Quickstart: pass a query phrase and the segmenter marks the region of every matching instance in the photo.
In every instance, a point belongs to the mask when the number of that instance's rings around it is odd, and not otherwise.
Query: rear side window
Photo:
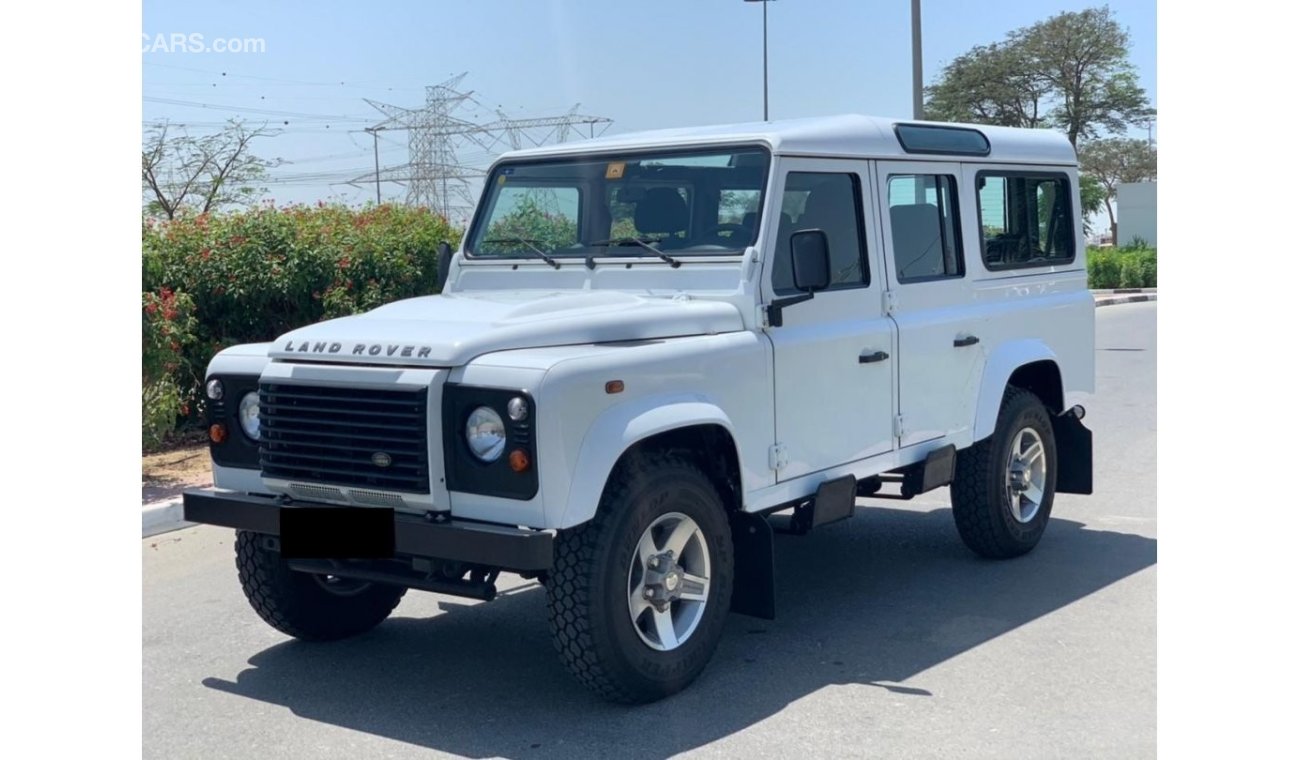
[[[976,176],[983,258],[988,269],[993,270],[1057,265],[1073,262],[1075,255],[1074,226],[1069,182],[1065,175],[1016,172],[981,172]]]
[[[956,201],[956,178],[951,175],[890,175],[888,185],[888,195],[893,256],[897,279],[902,283],[961,277],[965,274]]]

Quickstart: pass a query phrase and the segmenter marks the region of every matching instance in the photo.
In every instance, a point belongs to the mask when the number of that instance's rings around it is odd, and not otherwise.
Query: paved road
[[[981,561],[961,546],[942,496],[904,503],[862,501],[855,518],[801,538],[778,537],[779,619],[770,623],[732,615],[712,665],[689,691],[659,704],[631,709],[600,703],[570,679],[550,647],[541,589],[521,583],[488,605],[412,591],[387,623],[364,637],[327,646],[290,642],[257,619],[240,594],[232,562],[231,531],[202,526],[143,541],[144,749],[147,757],[400,758],[445,753],[470,757],[711,756],[762,758],[851,756],[964,758],[1151,757],[1155,747],[1155,303],[1098,309],[1097,394],[1086,421],[1095,430],[1097,494],[1059,497],[1048,532],[1034,554],[1010,562]]]

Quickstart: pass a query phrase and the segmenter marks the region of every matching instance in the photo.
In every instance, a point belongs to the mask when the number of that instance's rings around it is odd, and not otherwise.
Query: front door
[[[778,482],[892,450],[896,337],[892,321],[883,313],[884,278],[879,271],[878,245],[868,232],[873,229],[868,162],[794,159],[781,162],[773,203],[781,204],[780,224],[770,226],[766,237],[764,289],[767,300],[795,295],[790,255],[790,236],[795,230],[822,229],[827,235],[831,256],[831,286],[810,300],[782,310],[782,325],[767,328],[774,350],[776,443],[783,465],[776,470]]]
[[[900,448],[960,432],[970,427],[983,368],[986,343],[981,342],[981,321],[974,306],[967,273],[967,256],[979,266],[979,251],[966,251],[962,240],[978,239],[963,233],[963,223],[970,231],[976,223],[975,210],[961,184],[961,165],[937,162],[881,162],[877,164],[877,194],[886,247],[886,274],[892,294],[892,310],[899,334],[899,376]]]

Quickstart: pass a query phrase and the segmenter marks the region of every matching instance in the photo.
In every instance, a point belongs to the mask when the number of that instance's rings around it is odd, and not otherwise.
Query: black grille
[[[427,440],[427,390],[380,390],[307,386],[264,382],[260,386],[260,417],[262,434],[260,460],[263,476],[300,481],[426,494],[430,492]],[[381,468],[375,460],[384,461],[386,455],[389,464]]]

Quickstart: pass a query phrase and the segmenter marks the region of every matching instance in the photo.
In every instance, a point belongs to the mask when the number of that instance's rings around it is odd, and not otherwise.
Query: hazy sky
[[[362,98],[413,108],[424,103],[424,87],[468,71],[460,87],[474,95],[455,115],[474,121],[493,121],[498,107],[514,118],[556,115],[581,102],[580,112],[613,118],[610,133],[663,127],[759,120],[762,114],[762,7],[742,0],[661,0],[641,3],[588,0],[453,0],[363,3],[229,0],[203,3],[144,1],[142,35],[143,121],[169,119],[202,131],[234,115],[280,127],[282,133],[257,145],[259,155],[283,160],[268,187],[277,202],[312,202],[321,199],[361,202],[374,198],[374,185],[349,186],[348,179],[373,171],[372,137],[360,130],[384,118]],[[777,0],[768,6],[771,115],[773,119],[851,112],[910,117],[910,0]],[[1063,10],[1077,10],[1101,4],[1050,0],[922,0],[924,65],[927,82],[952,57]],[[1155,98],[1155,0],[1108,4],[1131,35],[1131,58],[1153,103]],[[175,46],[171,35],[202,35],[204,45],[220,39],[260,39],[265,52],[237,53],[191,52],[197,37]],[[380,162],[393,167],[406,161],[405,133],[381,134]],[[482,166],[490,157],[482,149],[466,148],[464,159]],[[385,184],[384,197],[400,197],[403,188]]]

